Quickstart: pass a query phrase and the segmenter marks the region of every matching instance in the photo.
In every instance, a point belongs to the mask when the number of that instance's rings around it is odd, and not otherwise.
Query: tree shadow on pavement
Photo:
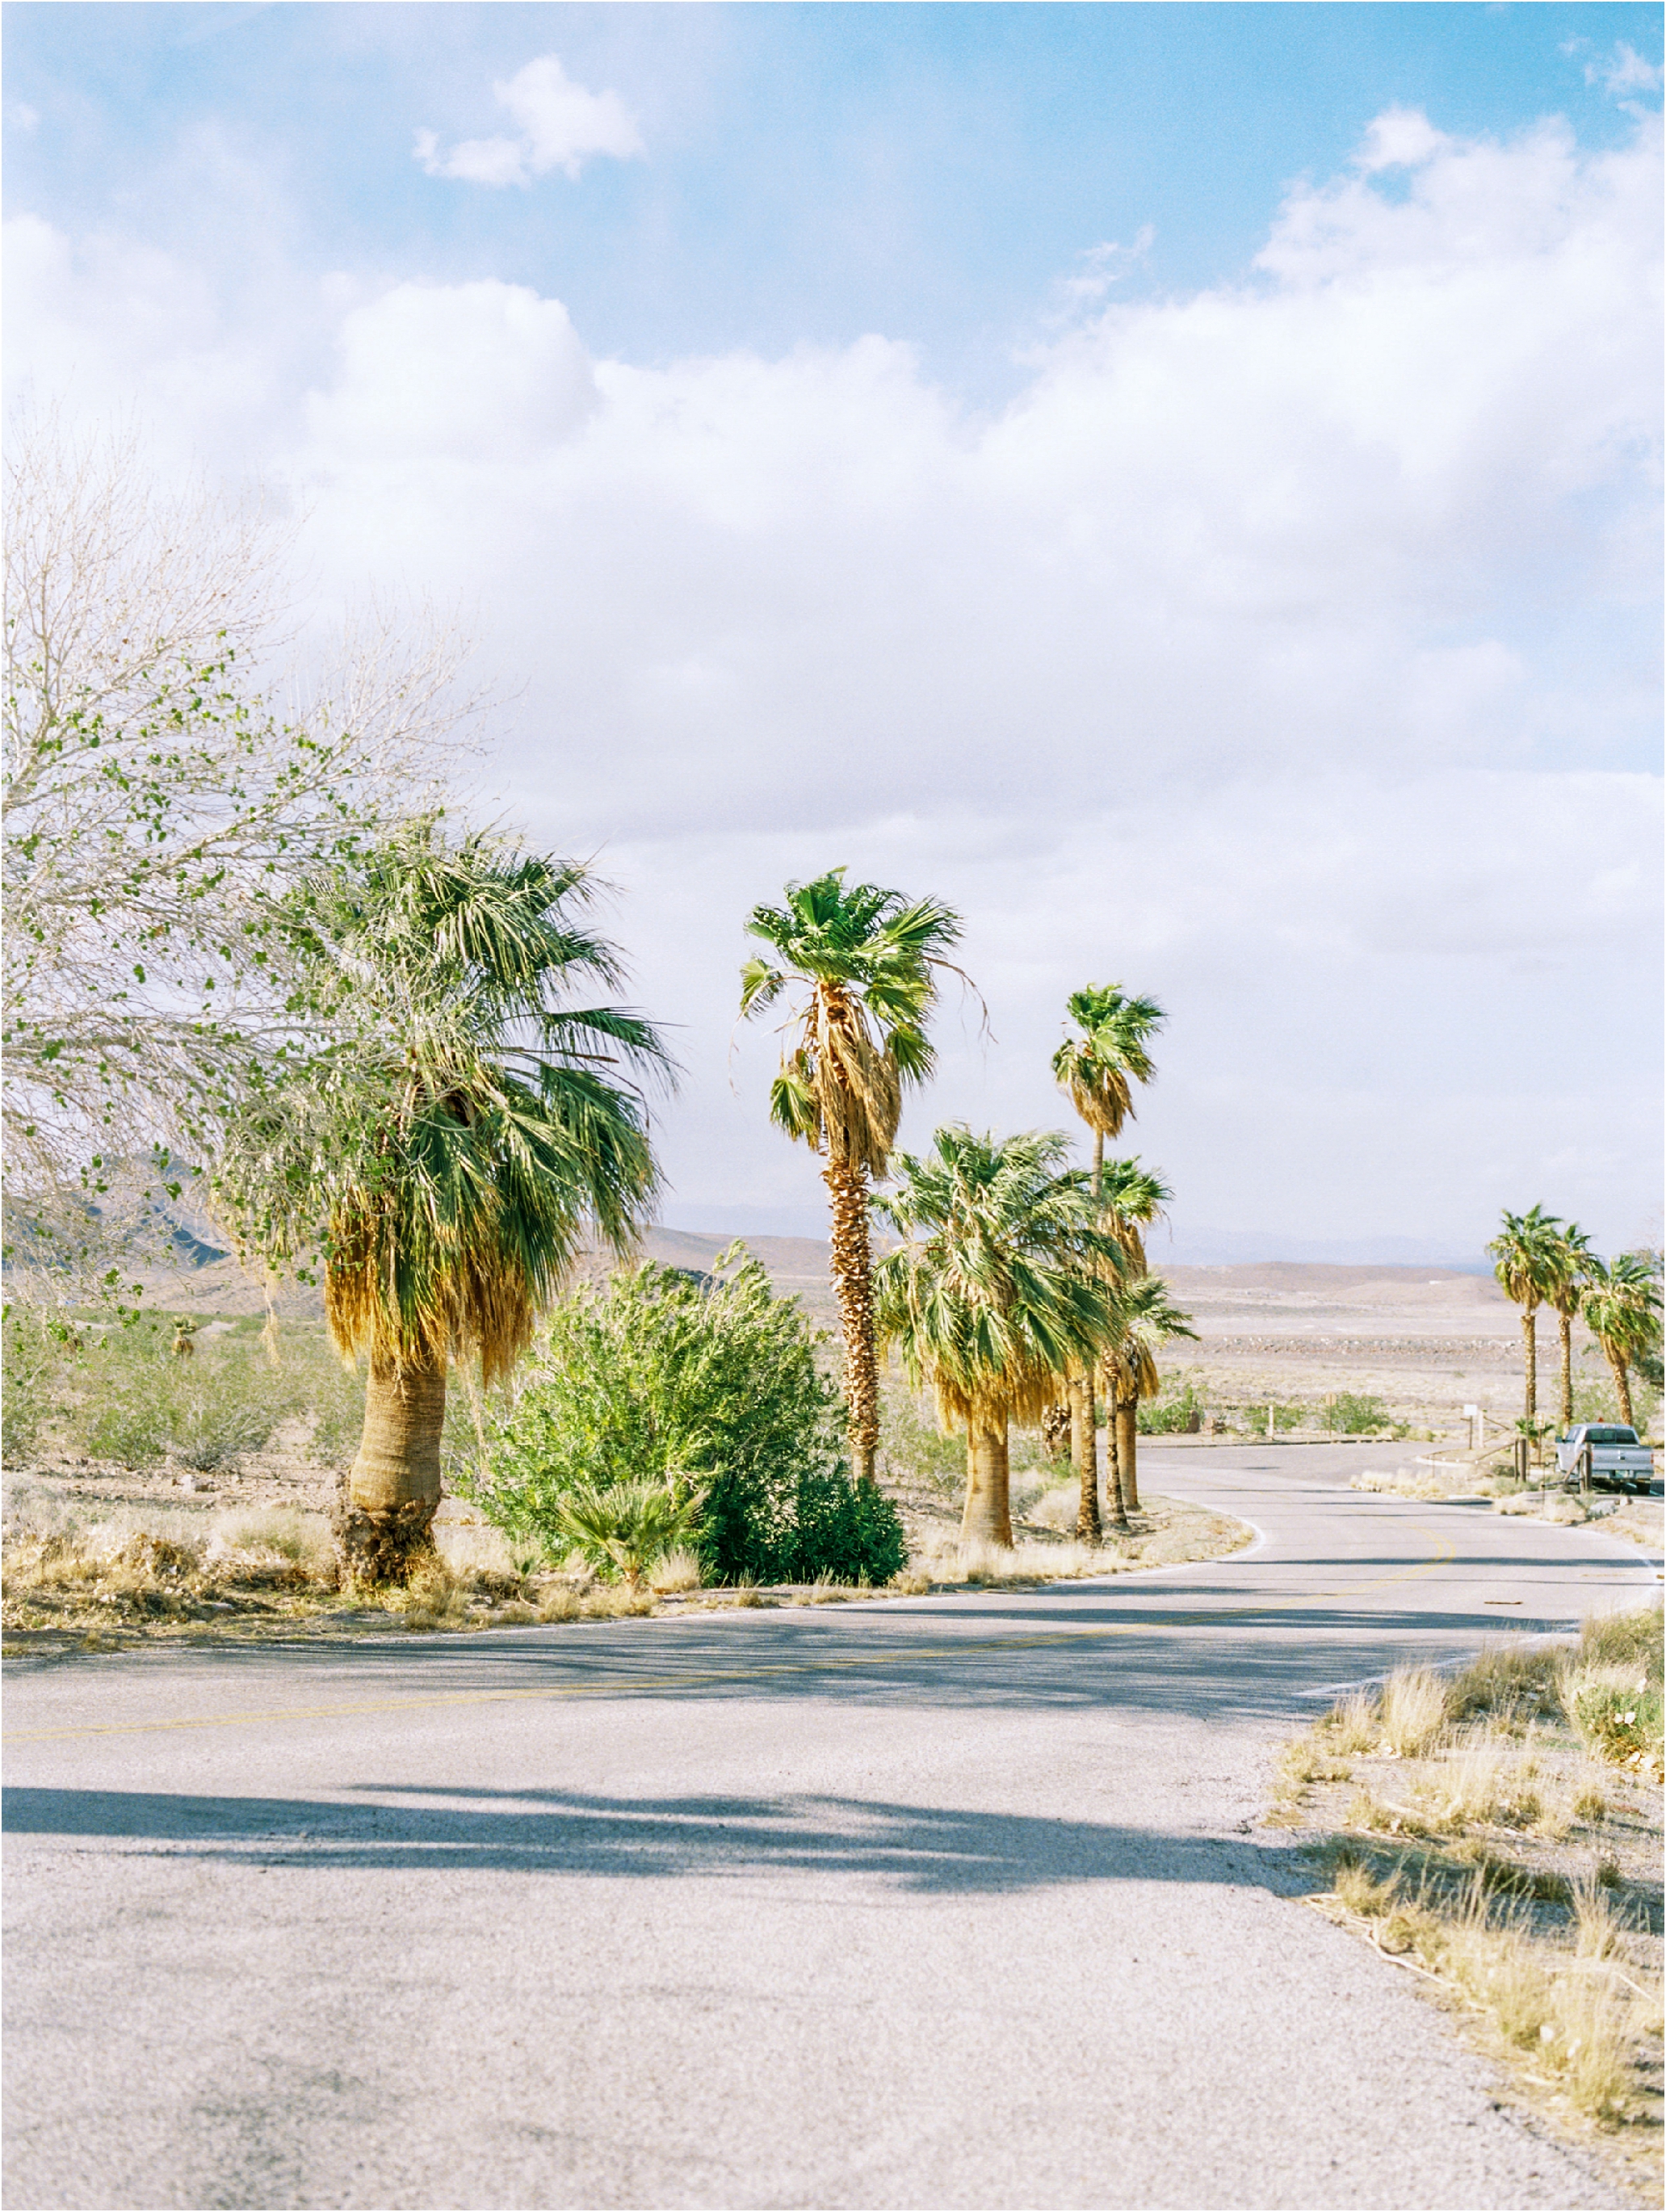
[[[1286,1894],[1302,1881],[1293,1850],[1237,1836],[1222,1837],[1000,1813],[812,1796],[615,1797],[555,1790],[426,1790],[399,1785],[367,1802],[22,1787],[4,1790],[3,1824],[11,1835],[72,1837],[158,1847],[162,1856],[307,1870],[453,1871],[463,1869],[547,1875],[670,1878],[830,1874],[887,1879],[904,1892],[924,1893],[1013,1893],[1061,1884],[1123,1880],[1256,1886]]]

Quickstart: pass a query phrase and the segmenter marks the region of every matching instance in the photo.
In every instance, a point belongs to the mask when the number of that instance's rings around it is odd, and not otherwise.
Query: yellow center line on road
[[[1299,1608],[1410,1581],[1437,1572],[1456,1556],[1456,1545],[1443,1534],[1419,1527],[1414,1530],[1435,1547],[1435,1556],[1427,1561],[1335,1589],[1181,1614],[1164,1622],[1144,1620],[1050,1630],[1031,1635],[963,1639],[939,1646],[909,1646],[885,1652],[812,1658],[654,1675],[616,1675],[592,1682],[434,1692],[307,1706],[4,1731],[0,1741],[14,1743],[95,1736],[256,1725],[277,1722],[341,1718],[383,1712],[507,1703],[629,1695],[654,1691],[868,1667],[903,1666],[926,1661],[1054,1646],[1148,1632],[1154,1626],[1179,1627],[1214,1624],[1268,1612]]]

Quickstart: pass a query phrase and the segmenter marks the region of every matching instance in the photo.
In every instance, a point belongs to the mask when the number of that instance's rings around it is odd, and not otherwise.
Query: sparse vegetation
[[[818,1574],[881,1585],[903,1565],[904,1542],[894,1505],[876,1486],[854,1484],[841,1456],[839,1394],[817,1362],[818,1339],[795,1300],[774,1298],[763,1267],[730,1254],[717,1286],[705,1291],[674,1270],[648,1267],[615,1277],[603,1291],[577,1291],[555,1308],[536,1365],[512,1403],[494,1412],[483,1465],[458,1469],[457,1486],[514,1540],[530,1540],[553,1559],[571,1542],[569,1501],[598,1491],[645,1482],[680,1498],[697,1489],[704,1499],[696,1526],[666,1537],[698,1553],[708,1582],[812,1582]]]
[[[1177,1384],[1170,1382],[1159,1395],[1140,1401],[1136,1419],[1140,1433],[1158,1435],[1198,1433],[1210,1412],[1205,1390],[1199,1379],[1189,1375]]]
[[[362,1419],[363,1381],[342,1367],[316,1323],[263,1323],[252,1316],[195,1329],[191,1358],[176,1359],[172,1349],[179,1316],[157,1310],[121,1325],[101,1316],[46,1312],[22,1304],[4,1319],[4,1452],[8,1466],[25,1464],[43,1448],[139,1470],[171,1462],[199,1473],[225,1467],[265,1446],[283,1422],[304,1424],[306,1455],[318,1464],[339,1465],[350,1455]]]
[[[1455,1676],[1405,1668],[1341,1703],[1282,1754],[1271,1819],[1276,1825],[1317,1829],[1327,1887],[1310,1901],[1449,1993],[1469,2011],[1526,2089],[1557,2112],[1608,2130],[1657,2122],[1660,1951],[1661,1612],[1655,1609],[1589,1621],[1577,1646],[1516,1641],[1490,1646]]]

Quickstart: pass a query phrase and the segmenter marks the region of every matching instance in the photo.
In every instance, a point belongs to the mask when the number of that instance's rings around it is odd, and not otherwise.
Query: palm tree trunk
[[[1635,1427],[1626,1362],[1606,1342],[1603,1348],[1610,1366],[1620,1408],[1620,1419],[1627,1426]]]
[[[1525,1382],[1524,1418],[1530,1423],[1536,1419],[1536,1347],[1535,1309],[1530,1306],[1524,1310],[1522,1318]]]
[[[1098,1477],[1097,1437],[1097,1411],[1092,1376],[1089,1374],[1072,1376],[1067,1384],[1072,1419],[1072,1461],[1079,1476],[1079,1493],[1077,1532],[1079,1540],[1097,1546],[1102,1539],[1098,1500]]]
[[[447,1371],[444,1361],[429,1368],[398,1367],[386,1356],[373,1352],[360,1447],[350,1472],[342,1479],[331,1520],[344,1571],[351,1579],[373,1584],[405,1582],[416,1559],[432,1551],[431,1525],[441,1496],[440,1443],[446,1406]]]
[[[1140,1510],[1137,1475],[1137,1399],[1118,1399],[1116,1404],[1117,1471],[1120,1488],[1127,1511]]]
[[[962,1526],[962,1539],[984,1541],[1005,1548],[1013,1547],[1010,1514],[1007,1421],[1005,1413],[996,1414],[986,1407],[975,1407],[968,1422],[968,1486]]]
[[[879,1433],[879,1397],[872,1287],[872,1267],[866,1177],[860,1169],[831,1163],[824,1172],[831,1203],[831,1278],[838,1304],[844,1353],[849,1442],[853,1471],[859,1482],[873,1484]]]
[[[1106,1424],[1106,1488],[1109,1515],[1113,1527],[1120,1533],[1128,1533],[1128,1500],[1122,1481],[1117,1428],[1114,1379],[1108,1376],[1106,1393],[1109,1418]]]
[[[1560,1400],[1561,1422],[1564,1435],[1572,1428],[1573,1418],[1572,1361],[1572,1315],[1569,1312],[1559,1311],[1558,1318],[1560,1340]]]

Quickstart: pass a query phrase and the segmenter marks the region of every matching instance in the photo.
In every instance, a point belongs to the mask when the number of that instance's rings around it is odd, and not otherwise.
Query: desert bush
[[[1367,1692],[1355,1692],[1330,1710],[1320,1726],[1331,1747],[1341,1753],[1363,1753],[1375,1748],[1383,1736],[1377,1698]]]
[[[1139,1432],[1147,1434],[1197,1433],[1201,1428],[1207,1410],[1204,1391],[1195,1377],[1188,1376],[1178,1387],[1171,1387],[1158,1398],[1140,1401],[1136,1418]]]
[[[1639,1685],[1629,1686],[1598,1682],[1576,1691],[1572,1715],[1581,1736],[1596,1755],[1614,1765],[1661,1764],[1663,1747],[1663,1702],[1661,1691]]]
[[[483,1463],[458,1471],[456,1482],[511,1539],[532,1535],[550,1547],[562,1544],[562,1500],[629,1483],[658,1483],[684,1497],[698,1489],[705,1497],[694,1540],[707,1581],[810,1581],[824,1572],[849,1582],[888,1580],[905,1556],[900,1520],[886,1497],[853,1484],[839,1450],[843,1419],[838,1393],[816,1362],[817,1335],[795,1301],[774,1299],[763,1268],[749,1259],[707,1291],[675,1271],[650,1266],[616,1276],[604,1291],[579,1291],[551,1314],[543,1357],[508,1409],[491,1415]]]
[[[702,1586],[702,1565],[697,1553],[690,1548],[679,1547],[668,1550],[655,1563],[649,1578],[655,1593],[670,1594],[695,1590]]]
[[[1609,1666],[1637,1670],[1642,1678],[1642,1686],[1662,1687],[1666,1656],[1663,1645],[1663,1612],[1658,1604],[1626,1613],[1590,1616],[1584,1623],[1575,1662],[1579,1667]]]
[[[1363,1394],[1339,1393],[1329,1401],[1329,1428],[1342,1435],[1367,1435],[1392,1426],[1386,1407],[1378,1397]]]
[[[1507,1728],[1557,1710],[1558,1676],[1566,1654],[1552,1645],[1523,1639],[1485,1644],[1474,1661],[1451,1679],[1447,1688],[1447,1711],[1456,1722],[1483,1716]]]
[[[881,1468],[891,1478],[922,1483],[945,1496],[954,1496],[963,1488],[966,1477],[966,1445],[963,1435],[942,1433],[932,1413],[924,1410],[915,1395],[892,1380],[883,1390]]]
[[[143,1470],[171,1457],[192,1469],[211,1470],[267,1445],[279,1423],[299,1417],[310,1422],[309,1454],[326,1464],[340,1464],[351,1454],[362,1423],[363,1385],[332,1354],[320,1323],[285,1323],[268,1335],[258,1316],[184,1332],[172,1313],[148,1313],[124,1326],[20,1310],[7,1316],[4,1327],[6,1457],[14,1465],[49,1442],[82,1456]],[[174,1344],[183,1335],[192,1343],[190,1357],[175,1357]]]
[[[1389,1676],[1381,1694],[1380,1714],[1383,1741],[1397,1758],[1415,1758],[1431,1749],[1445,1730],[1448,1718],[1448,1686],[1431,1668],[1399,1668]]]

